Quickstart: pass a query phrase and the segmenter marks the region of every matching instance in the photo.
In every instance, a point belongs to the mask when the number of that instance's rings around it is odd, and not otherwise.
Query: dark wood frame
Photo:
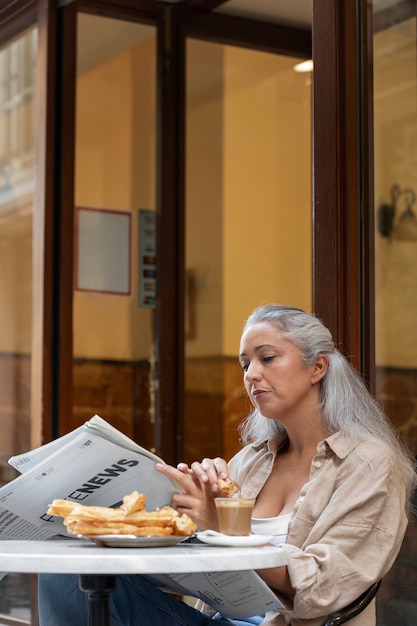
[[[158,249],[165,252],[158,255],[158,300],[160,304],[156,312],[156,330],[159,371],[159,392],[157,400],[157,422],[155,432],[155,447],[163,458],[176,462],[182,455],[182,437],[184,406],[184,286],[185,282],[184,243],[185,127],[185,44],[187,36],[232,45],[237,45],[281,53],[296,54],[304,59],[311,54],[311,33],[293,29],[213,14],[191,12],[188,7],[179,11],[165,9],[158,39],[159,74],[162,78],[159,83],[159,171],[161,183],[157,185],[160,195],[158,203],[158,216],[165,216],[160,221],[158,232]],[[169,277],[169,267],[176,267],[175,281]],[[178,237],[172,238],[172,232],[176,232]],[[172,320],[167,325],[167,318]]]
[[[157,143],[158,162],[157,205],[157,305],[155,313],[155,334],[158,368],[159,390],[156,401],[155,448],[162,457],[174,461],[178,458],[178,446],[182,438],[182,416],[184,412],[184,397],[182,392],[184,377],[184,282],[185,272],[184,245],[185,211],[184,207],[185,181],[185,122],[184,118],[185,80],[185,39],[176,13],[169,7],[163,11],[158,27],[158,44]],[[175,268],[174,276],[169,279],[170,269]]]
[[[354,0],[315,0],[313,16],[313,55],[315,64],[313,98],[313,124],[314,128],[313,159],[314,267],[313,271],[314,297],[314,310],[331,329],[337,345],[371,383],[374,345],[373,334],[373,195],[372,120],[367,104],[371,98],[367,49],[362,44],[367,34],[367,3]]]
[[[4,44],[27,28],[33,25],[38,20],[39,10],[37,0],[22,0],[19,2],[10,2],[6,0],[0,0],[0,45]]]
[[[32,356],[31,381],[32,385],[31,402],[31,413],[41,419],[42,439],[49,440],[52,434],[51,425],[52,406],[51,399],[53,369],[51,360],[52,348],[53,307],[52,302],[54,227],[53,219],[56,189],[55,182],[55,148],[56,92],[55,88],[51,89],[51,85],[55,86],[57,69],[56,60],[57,55],[56,42],[56,4],[51,0],[40,0],[38,6],[38,47],[36,115],[36,124],[37,132],[35,149],[37,157],[35,163],[35,176],[36,186],[34,198],[38,220],[34,220],[33,285],[34,292],[33,305]]]

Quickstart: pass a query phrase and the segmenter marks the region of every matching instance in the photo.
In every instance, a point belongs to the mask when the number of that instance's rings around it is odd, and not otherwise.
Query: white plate
[[[104,547],[111,547],[120,548],[124,547],[133,548],[163,547],[176,545],[187,537],[182,536],[158,536],[152,537],[129,535],[97,535],[93,536],[77,535],[81,538],[90,540]]]
[[[208,531],[197,532],[196,535],[199,540],[210,545],[233,547],[254,547],[264,545],[270,542],[273,538],[273,536],[265,535],[257,535],[253,534],[248,536],[232,536],[219,533],[215,531],[207,530]]]

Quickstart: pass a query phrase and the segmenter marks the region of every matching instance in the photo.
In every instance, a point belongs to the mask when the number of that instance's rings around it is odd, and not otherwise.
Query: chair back
[[[368,588],[365,592],[349,605],[339,611],[335,612],[328,616],[325,622],[323,622],[322,626],[339,626],[354,618],[367,607],[375,596],[381,584],[381,579]]]

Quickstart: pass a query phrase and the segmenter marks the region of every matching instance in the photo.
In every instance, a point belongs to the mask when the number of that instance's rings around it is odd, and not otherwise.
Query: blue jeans
[[[261,623],[264,616],[248,618],[244,621],[227,619],[219,614],[209,617],[181,601],[165,593],[139,575],[118,576],[116,589],[109,595],[110,626],[207,626],[215,622],[217,626],[247,626]],[[38,593],[40,626],[86,626],[88,622],[87,611],[88,607],[87,594],[79,588],[77,576],[64,574],[41,574],[39,578],[39,588]]]

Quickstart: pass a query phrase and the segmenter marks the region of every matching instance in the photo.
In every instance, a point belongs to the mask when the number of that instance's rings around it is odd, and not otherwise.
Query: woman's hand
[[[217,481],[218,477],[228,477],[226,461],[217,457],[216,459],[204,459],[201,463],[195,462],[190,466],[184,463],[180,463],[177,468],[163,464],[157,464],[156,469],[170,478],[179,489],[179,493],[174,494],[171,504],[180,514],[187,513],[197,525],[199,530],[218,529],[217,514],[213,496],[218,492]]]
[[[220,477],[224,479],[228,477],[228,469],[226,461],[219,457],[213,459],[205,458],[200,462],[192,462],[190,469],[185,463],[179,463],[177,468],[185,473],[191,473],[200,483],[209,485],[213,494],[216,495],[219,493],[219,488],[217,482]]]

